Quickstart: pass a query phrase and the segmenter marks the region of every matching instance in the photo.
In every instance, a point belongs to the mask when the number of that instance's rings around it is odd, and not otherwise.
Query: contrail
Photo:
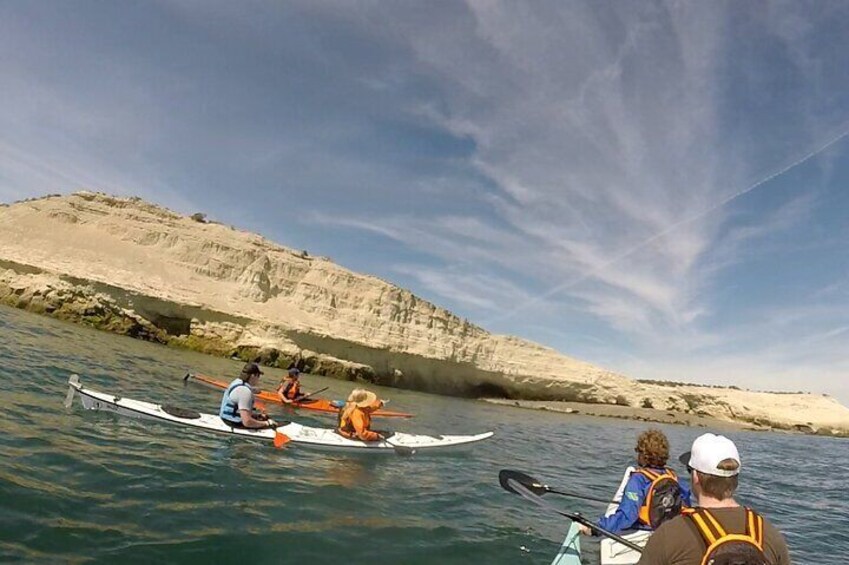
[[[683,225],[688,224],[700,219],[733,201],[747,194],[816,156],[849,135],[849,129],[845,129],[843,132],[807,154],[749,186],[725,198],[714,205],[696,214],[671,224],[661,231],[651,236],[645,240],[631,247],[600,266],[575,279],[554,287],[543,293],[523,303],[501,315],[492,318],[481,325],[488,325],[493,322],[508,319],[527,308],[560,292],[574,287],[594,277],[606,269],[658,240]]]

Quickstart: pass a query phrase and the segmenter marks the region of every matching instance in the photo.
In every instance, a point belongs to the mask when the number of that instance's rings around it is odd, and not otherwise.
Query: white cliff
[[[849,430],[849,410],[830,398],[806,394],[772,394],[700,387],[669,387],[639,383],[520,338],[495,335],[384,280],[346,270],[327,259],[284,247],[255,234],[183,216],[136,198],[118,198],[82,191],[69,196],[53,196],[0,207],[0,302],[136,336],[224,355],[257,356],[267,363],[283,365],[296,361],[312,371],[349,378],[363,378],[390,385],[473,396],[498,395],[513,398],[578,401],[639,406],[648,403],[661,410],[703,412],[723,419],[767,422],[773,425]]]

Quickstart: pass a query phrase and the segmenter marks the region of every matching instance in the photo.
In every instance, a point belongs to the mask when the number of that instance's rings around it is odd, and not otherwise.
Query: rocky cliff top
[[[206,220],[200,215],[187,217],[137,198],[120,198],[92,192],[80,192],[67,196],[53,196],[0,207],[0,259],[86,282],[98,283],[162,301],[250,320],[258,329],[249,334],[257,346],[275,346],[275,340],[306,341],[305,335],[333,349],[327,352],[346,361],[370,363],[383,352],[389,361],[382,370],[417,372],[413,359],[441,361],[440,377],[422,370],[419,378],[446,378],[446,367],[466,379],[482,378],[511,397],[575,400],[640,406],[650,404],[662,410],[701,411],[723,418],[752,421],[760,419],[790,426],[799,424],[849,429],[849,411],[831,398],[806,394],[774,394],[692,386],[667,387],[637,382],[517,337],[494,335],[452,313],[383,280],[344,269],[326,258],[309,256],[305,252],[284,247],[258,235]]]

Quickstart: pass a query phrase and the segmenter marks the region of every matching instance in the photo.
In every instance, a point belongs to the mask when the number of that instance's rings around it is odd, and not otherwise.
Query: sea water
[[[216,412],[221,392],[183,383],[182,376],[189,370],[233,379],[241,363],[115,336],[0,306],[0,400],[0,562],[43,563],[198,563],[423,564],[427,563],[548,564],[555,553],[569,522],[499,488],[497,477],[500,468],[521,469],[560,489],[597,497],[612,496],[633,454],[635,437],[648,426],[644,423],[547,413],[372,386],[380,396],[391,399],[390,408],[416,413],[413,420],[378,420],[378,427],[432,434],[495,432],[495,438],[455,452],[421,452],[411,457],[321,452],[298,446],[276,450],[270,445],[205,434],[183,434],[183,428],[83,410],[77,400],[70,410],[62,406],[70,374],[78,373],[86,386],[126,397]],[[737,443],[745,463],[738,500],[759,510],[785,533],[795,563],[839,564],[849,555],[849,514],[844,503],[849,440],[770,433],[737,432],[729,434]],[[354,384],[305,374],[302,385],[307,391],[328,386],[327,398],[344,398]],[[333,426],[334,417],[268,406],[274,416],[316,426]],[[703,429],[662,425],[676,454],[684,450]],[[562,509],[597,516],[604,505],[549,495],[545,498]],[[585,562],[597,563],[597,541],[584,539]],[[283,371],[269,369],[259,385],[273,389]]]

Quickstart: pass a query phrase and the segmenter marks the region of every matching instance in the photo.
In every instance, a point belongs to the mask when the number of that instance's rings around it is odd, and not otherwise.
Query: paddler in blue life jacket
[[[654,530],[662,523],[679,515],[682,508],[691,506],[691,492],[687,483],[680,480],[674,472],[666,466],[669,455],[669,442],[661,430],[651,429],[642,433],[638,438],[635,450],[637,457],[637,467],[632,473],[627,483],[617,510],[609,516],[604,516],[597,521],[597,525],[613,533],[636,529],[647,530]],[[589,527],[581,526],[581,532],[587,535],[591,533]]]
[[[267,428],[276,428],[277,423],[263,414],[255,413],[254,408],[254,387],[258,384],[260,377],[263,373],[257,364],[252,362],[246,364],[242,370],[240,376],[229,384],[223,395],[219,413],[220,418],[228,425],[234,427],[258,429]]]
[[[289,367],[287,375],[278,386],[277,390],[277,394],[283,404],[291,404],[296,402],[305,395],[300,392],[300,385],[299,378],[300,372],[297,367]]]

